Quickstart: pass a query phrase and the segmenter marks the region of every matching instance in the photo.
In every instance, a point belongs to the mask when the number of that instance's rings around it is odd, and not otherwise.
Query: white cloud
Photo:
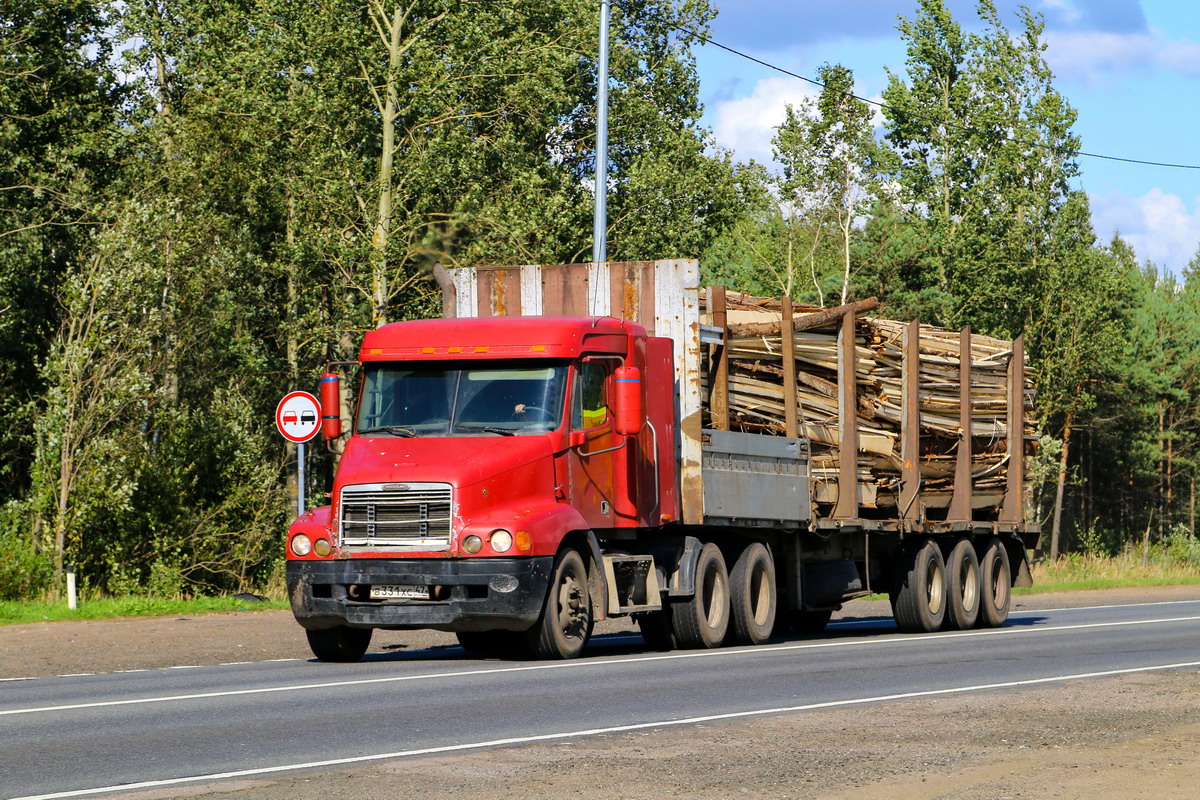
[[[752,94],[747,97],[716,102],[713,117],[713,127],[716,141],[722,146],[732,149],[740,160],[755,160],[769,165],[773,160],[771,141],[775,127],[784,121],[788,104],[798,107],[807,100],[815,100],[820,93],[817,88],[790,77],[771,77],[757,83]]]
[[[799,108],[806,101],[814,101],[819,97],[820,88],[789,77],[771,77],[757,82],[751,96],[720,101],[713,103],[712,125],[716,142],[723,147],[733,150],[738,160],[747,161],[751,159],[769,165],[774,162],[771,141],[775,134],[775,128],[785,120],[787,104]],[[882,124],[882,115],[878,106],[873,106],[874,124]]]
[[[1143,32],[1124,34],[1091,31],[1085,32],[1047,32],[1045,36],[1048,46],[1044,56],[1056,75],[1090,83],[1099,80],[1101,74],[1111,74],[1130,69],[1164,69],[1185,74],[1200,73],[1200,44],[1186,40],[1173,40],[1162,30],[1152,29],[1149,33]]]
[[[1132,198],[1120,192],[1109,194],[1089,194],[1094,226],[1101,243],[1107,243],[1115,232],[1131,244],[1141,261],[1149,260],[1177,274],[1181,274],[1183,268],[1196,253],[1200,240],[1200,197],[1194,198],[1190,207],[1177,195],[1167,193],[1156,187],[1140,197]]]

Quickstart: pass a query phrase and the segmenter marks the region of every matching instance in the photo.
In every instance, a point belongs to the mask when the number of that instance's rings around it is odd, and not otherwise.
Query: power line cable
[[[716,41],[708,36],[680,23],[674,23],[661,17],[655,17],[660,21],[695,38],[703,45],[711,45],[734,55],[790,77],[806,82],[814,86],[824,89],[826,84],[786,69]],[[1153,161],[1095,153],[1079,150],[1069,150],[1038,142],[1002,135],[1003,140],[1048,150],[1057,153],[1064,152],[1072,157],[1084,157],[1140,165],[1175,169],[1200,170],[1200,165]],[[880,108],[971,133],[981,133],[978,129],[928,117],[850,93],[843,93],[848,97]],[[623,3],[616,3],[624,7]]]

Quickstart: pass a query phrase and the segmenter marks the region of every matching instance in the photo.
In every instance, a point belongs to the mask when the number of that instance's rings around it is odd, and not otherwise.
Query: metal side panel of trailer
[[[705,429],[702,436],[702,466],[705,520],[706,524],[795,528],[807,523],[812,516],[807,443],[804,439],[767,436]]]

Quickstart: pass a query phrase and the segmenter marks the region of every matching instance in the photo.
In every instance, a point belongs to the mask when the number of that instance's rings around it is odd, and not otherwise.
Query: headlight
[[[476,554],[480,552],[483,543],[481,538],[476,535],[468,535],[462,542],[462,547],[463,551],[469,554]]]
[[[491,533],[489,540],[492,548],[495,552],[502,553],[507,551],[512,546],[513,540],[512,536],[507,530],[501,529],[497,529]]]
[[[332,548],[330,542],[324,538],[318,538],[313,545],[313,550],[318,557],[326,557],[331,554]]]
[[[308,536],[304,534],[297,534],[291,540],[291,548],[293,553],[300,557],[308,556],[312,549],[312,543]]]

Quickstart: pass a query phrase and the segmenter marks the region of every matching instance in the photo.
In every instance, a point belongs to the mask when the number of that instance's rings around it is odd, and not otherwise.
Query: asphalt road
[[[1019,612],[1001,629],[911,636],[896,633],[890,619],[833,624],[826,635],[759,647],[665,653],[645,652],[637,636],[598,638],[580,661],[550,663],[473,659],[454,649],[376,654],[354,665],[285,661],[0,682],[0,798],[103,796],[142,787],[180,787],[217,778],[261,775],[537,741],[552,741],[605,732],[644,729],[971,692],[1019,692],[1021,687],[1126,672],[1200,667],[1200,600],[1141,605]]]

